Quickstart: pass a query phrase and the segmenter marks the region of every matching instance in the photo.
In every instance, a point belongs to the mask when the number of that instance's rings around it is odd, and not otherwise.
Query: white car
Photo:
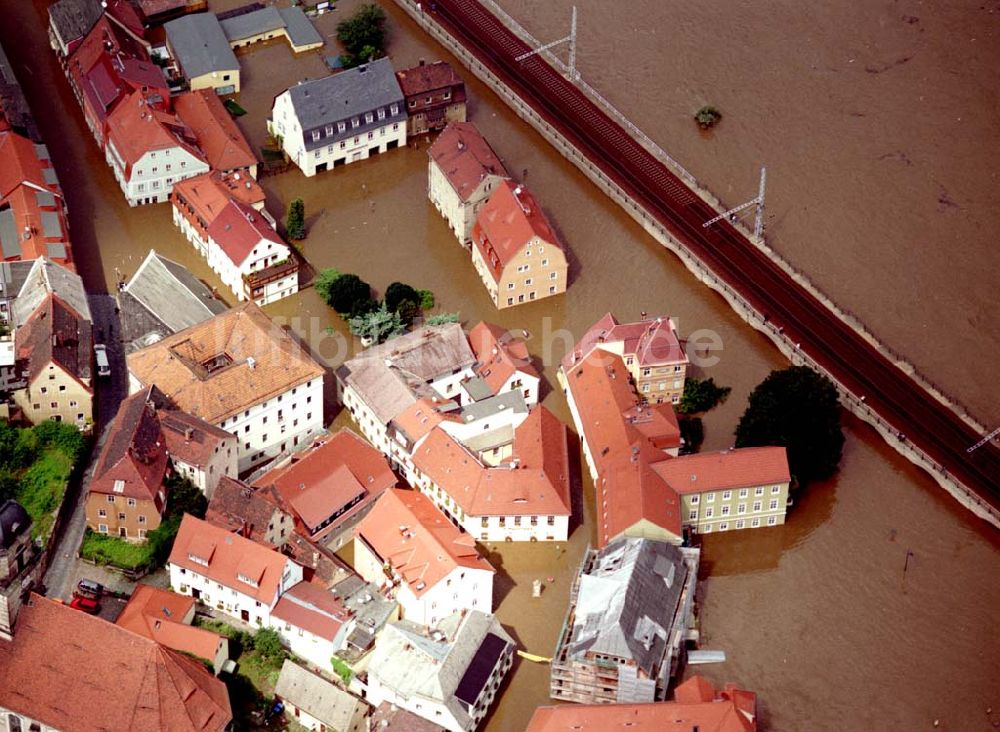
[[[102,377],[110,376],[111,370],[106,348],[105,344],[95,344],[94,349],[98,375]]]

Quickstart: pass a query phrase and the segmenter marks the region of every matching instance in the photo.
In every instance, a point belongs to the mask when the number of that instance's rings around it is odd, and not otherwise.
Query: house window
[[[722,500],[727,501],[731,499],[732,495],[732,491],[728,490],[724,491],[722,496]]]
[[[772,526],[776,525],[777,521],[777,517],[775,516],[769,516],[767,519],[767,524],[768,526]]]
[[[556,287],[557,286],[553,285],[549,287],[549,294],[555,294],[556,292]]]
[[[111,495],[107,495],[107,502],[112,504],[115,503],[115,496]]]
[[[772,486],[771,493],[772,495],[776,495],[780,493],[781,491],[781,486],[779,485],[774,485],[776,486]]]
[[[769,505],[769,509],[772,510],[776,510],[778,507],[778,501],[776,500],[771,500]]]
[[[690,500],[690,504],[693,505],[698,505],[700,497],[699,495],[693,495]]]
[[[340,149],[345,149],[346,147],[346,143],[345,141],[341,141],[340,144]]]
[[[764,487],[760,486],[755,488],[755,496],[759,497],[764,495]]]
[[[506,517],[504,516],[500,516],[499,519],[499,526],[504,527],[506,524]]]
[[[138,523],[141,524],[145,524],[146,522],[146,516],[142,515],[138,516]]]
[[[697,509],[693,509],[689,511],[689,520],[697,520],[698,516],[698,511]]]
[[[728,530],[729,526],[728,522],[721,522],[719,526],[719,530],[722,531],[726,531]]]
[[[730,511],[730,507],[729,505],[725,505],[721,507],[721,515],[725,516],[729,515]]]
[[[714,510],[712,507],[708,507],[705,511],[704,515],[706,519],[707,518],[712,518],[714,514]]]
[[[98,529],[99,533],[106,534],[108,533],[108,527],[105,523],[101,523],[98,525]]]
[[[760,526],[760,519],[758,518],[752,518],[751,521],[751,528],[756,528]]]
[[[743,529],[745,525],[745,521],[741,519],[736,521],[735,526],[736,529]]]
[[[737,513],[740,514],[744,514],[746,513],[746,509],[747,507],[745,503],[740,503],[737,508]]]
[[[50,402],[50,406],[53,410],[54,409],[58,408],[58,402],[52,401],[54,402]]]
[[[451,91],[447,91],[443,93],[442,98],[445,100],[450,100],[451,96]]]
[[[739,491],[739,497],[740,499],[744,499],[748,497],[748,489],[744,488]]]
[[[507,299],[507,304],[508,306],[513,304],[513,299],[514,298],[510,297],[508,298]]]
[[[126,514],[123,512],[119,512],[118,515],[118,520],[121,521],[125,521],[126,519]]]
[[[141,538],[146,538],[146,530],[144,529],[138,529],[138,538],[143,539]]]
[[[127,506],[132,507],[136,506],[136,499],[132,498],[128,498],[127,501]]]
[[[754,513],[759,513],[762,509],[762,502],[760,501],[755,501],[752,506],[752,509]]]
[[[489,527],[488,526],[488,517],[483,517],[481,520],[481,524],[483,528]]]
[[[398,123],[394,123],[392,129],[394,130],[392,131],[397,131],[399,126]]]

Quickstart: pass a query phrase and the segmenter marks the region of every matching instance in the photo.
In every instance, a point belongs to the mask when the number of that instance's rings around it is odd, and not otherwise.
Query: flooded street
[[[768,233],[771,244],[933,380],[992,425],[1000,409],[994,374],[1000,355],[996,324],[999,139],[995,69],[1000,66],[999,3],[665,3],[642,0],[624,6],[577,1],[581,12],[578,65],[585,76],[731,206],[754,196],[760,164],[768,165]],[[726,664],[700,667],[715,682],[731,681],[757,691],[767,730],[929,729],[936,718],[944,731],[991,729],[987,706],[1000,723],[998,534],[960,508],[934,482],[891,450],[869,429],[849,418],[844,459],[836,479],[810,487],[781,527],[707,537],[699,602],[704,646],[728,653]],[[530,350],[543,359],[549,387],[555,387],[555,366],[573,340],[545,337],[564,328],[577,336],[609,309],[625,320],[645,311],[673,315],[685,336],[702,327],[717,331],[724,345],[719,364],[698,374],[734,388],[729,400],[706,419],[706,450],[727,447],[750,390],[772,369],[786,364],[777,352],[463,69],[470,95],[469,113],[513,174],[526,180],[569,246],[571,284],[567,295],[495,313],[467,257],[426,198],[427,142],[308,180],[294,170],[262,180],[271,213],[281,220],[290,198],[304,198],[309,235],[301,250],[311,266],[358,273],[381,293],[395,279],[435,292],[440,309],[531,332]],[[172,223],[169,205],[130,209],[86,128],[78,106],[47,42],[44,0],[8,4],[0,37],[33,107],[66,191],[76,263],[91,291],[112,290],[117,276],[130,277],[150,247],[186,265],[213,286],[219,283]],[[565,545],[508,545],[494,548],[500,619],[523,648],[540,656],[551,656],[565,611],[570,579],[591,536],[592,485],[583,484],[584,523]],[[273,96],[298,78],[326,73],[317,54],[296,58],[280,43],[243,53],[242,129],[259,149]],[[548,667],[520,660],[485,730],[522,730],[536,705],[548,703]],[[347,330],[311,288],[266,310],[298,330],[332,367],[344,359],[324,330]],[[507,0],[503,6],[542,40],[565,36],[572,0]],[[447,56],[389,4],[392,61],[397,68]],[[725,119],[711,136],[700,136],[689,116],[705,102],[718,106]],[[317,26],[325,36],[356,3],[343,2]],[[565,399],[549,390],[545,404],[569,422]],[[539,577],[547,586],[541,598],[530,598],[530,582]]]

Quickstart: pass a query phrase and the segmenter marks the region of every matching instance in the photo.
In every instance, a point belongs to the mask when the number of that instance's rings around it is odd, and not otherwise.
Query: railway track
[[[477,0],[437,0],[425,11],[462,45],[688,249],[704,265],[793,342],[802,354],[824,369],[908,441],[941,466],[957,482],[994,507],[1000,506],[1000,450],[990,442],[970,455],[967,451],[981,436],[801,285],[726,220],[705,229],[701,223],[716,216],[717,212],[570,81],[537,54],[518,63],[516,57],[532,49]]]

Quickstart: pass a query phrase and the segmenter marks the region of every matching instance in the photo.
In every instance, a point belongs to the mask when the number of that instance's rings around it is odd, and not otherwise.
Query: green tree
[[[736,447],[775,445],[787,448],[790,472],[800,485],[831,476],[839,465],[844,441],[840,420],[841,415],[837,391],[829,379],[802,365],[772,372],[750,395],[748,406],[736,429]]]
[[[417,290],[407,284],[398,281],[390,284],[385,292],[384,301],[387,309],[391,311],[396,311],[401,303],[406,300],[416,304],[420,302],[421,298]]]
[[[683,395],[677,409],[679,414],[694,414],[706,412],[725,400],[731,391],[731,387],[721,387],[716,385],[713,378],[702,380],[695,378],[689,378],[685,381]]]
[[[680,452],[683,454],[692,454],[697,452],[704,440],[704,427],[701,417],[682,416],[679,420],[679,427],[683,444]]]
[[[367,302],[371,300],[371,286],[355,274],[342,274],[332,270],[324,270],[320,275],[316,284],[317,290],[330,306],[339,314],[350,314],[359,302]]]
[[[337,24],[337,37],[347,52],[343,57],[344,65],[350,67],[383,56],[386,38],[385,27],[386,14],[382,8],[373,4],[366,4],[359,7],[353,16]]]
[[[204,518],[207,511],[208,502],[202,491],[187,479],[175,475],[167,479],[166,483],[169,491],[167,504],[167,515],[181,517],[185,514],[190,514],[198,518]]]
[[[421,310],[429,310],[434,308],[436,303],[434,294],[431,290],[422,289],[417,291],[420,299],[419,304]]]
[[[456,312],[454,313],[441,313],[430,316],[425,320],[425,324],[430,325],[441,325],[449,323],[455,323],[460,322],[460,314]]]
[[[370,339],[376,343],[380,343],[403,332],[403,322],[398,312],[389,311],[383,303],[377,310],[351,318],[349,324],[351,332],[358,337]]]
[[[253,649],[264,659],[273,663],[284,659],[285,651],[279,635],[274,629],[269,628],[265,628],[257,631],[253,638]]]
[[[296,198],[289,203],[286,218],[286,231],[287,237],[291,240],[300,240],[304,239],[306,235],[305,226],[305,214],[304,201],[300,198]]]

